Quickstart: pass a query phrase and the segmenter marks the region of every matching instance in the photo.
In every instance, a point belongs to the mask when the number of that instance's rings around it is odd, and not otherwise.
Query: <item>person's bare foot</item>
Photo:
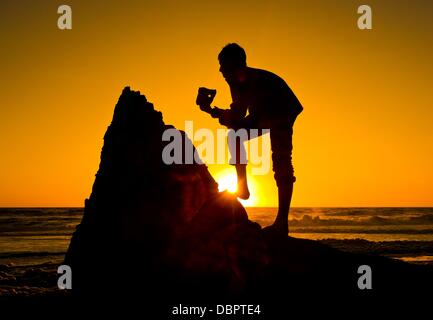
[[[283,221],[285,220],[276,219],[274,223],[273,224],[266,227],[263,230],[270,233],[275,234],[287,236],[289,231],[288,222],[287,220]]]
[[[250,196],[250,192],[249,192],[248,188],[241,188],[236,192],[236,196],[241,199],[243,200],[247,200]]]
[[[237,189],[236,196],[241,199],[243,200],[247,200],[250,196],[250,194],[246,178],[242,178],[244,179],[238,177]]]

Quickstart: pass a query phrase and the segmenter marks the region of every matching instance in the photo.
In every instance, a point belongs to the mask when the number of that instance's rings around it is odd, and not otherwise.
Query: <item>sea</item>
[[[381,208],[316,208],[291,208],[289,219],[289,236],[320,241],[344,251],[366,253],[375,253],[412,263],[433,265],[433,208],[422,208],[418,207],[408,208],[391,207]],[[41,288],[50,284],[39,285],[43,278],[43,274],[53,272],[62,262],[72,234],[83,216],[83,208],[0,208],[0,293],[15,294],[33,293],[38,287],[35,280]],[[272,224],[278,208],[249,207],[247,211],[250,219],[257,222],[263,227]],[[20,287],[16,285],[18,280],[26,284]]]

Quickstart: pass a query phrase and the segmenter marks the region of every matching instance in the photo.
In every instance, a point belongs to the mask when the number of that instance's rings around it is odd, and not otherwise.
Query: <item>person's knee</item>
[[[296,181],[296,177],[292,174],[288,173],[284,174],[280,174],[276,172],[274,175],[275,180],[277,185],[277,187],[281,187],[290,186]]]
[[[273,154],[273,165],[274,177],[278,186],[288,184],[292,184],[296,181],[296,177],[294,175],[294,169],[292,163],[290,154],[285,155],[277,154]]]

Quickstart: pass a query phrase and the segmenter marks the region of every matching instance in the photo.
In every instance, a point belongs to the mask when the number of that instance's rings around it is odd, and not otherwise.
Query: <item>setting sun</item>
[[[221,176],[217,177],[218,188],[220,192],[226,190],[231,193],[235,193],[237,190],[237,180],[235,172],[230,173],[228,172],[224,172]]]
[[[234,194],[237,190],[237,181],[236,172],[234,168],[230,169],[223,170],[215,174],[215,179],[218,184],[218,189],[220,192],[227,191]],[[238,199],[243,205],[248,207],[257,205],[256,197],[256,193],[257,189],[255,186],[254,179],[249,174],[248,179],[249,179],[248,184],[250,192],[250,198],[246,200]]]

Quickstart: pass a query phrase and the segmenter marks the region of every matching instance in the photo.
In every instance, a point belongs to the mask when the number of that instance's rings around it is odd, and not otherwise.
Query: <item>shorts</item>
[[[263,130],[258,130],[259,134],[257,135],[251,136],[247,128],[243,128],[236,131],[230,128],[228,135],[229,147],[231,158],[229,163],[232,165],[247,165],[247,158],[244,143],[246,141],[261,135],[269,130],[270,135],[272,158],[272,167],[277,186],[295,182],[294,170],[292,162],[292,152],[293,146],[292,142],[293,130],[293,126],[289,125],[284,126],[279,125],[265,131]],[[238,131],[243,129],[243,132]]]

